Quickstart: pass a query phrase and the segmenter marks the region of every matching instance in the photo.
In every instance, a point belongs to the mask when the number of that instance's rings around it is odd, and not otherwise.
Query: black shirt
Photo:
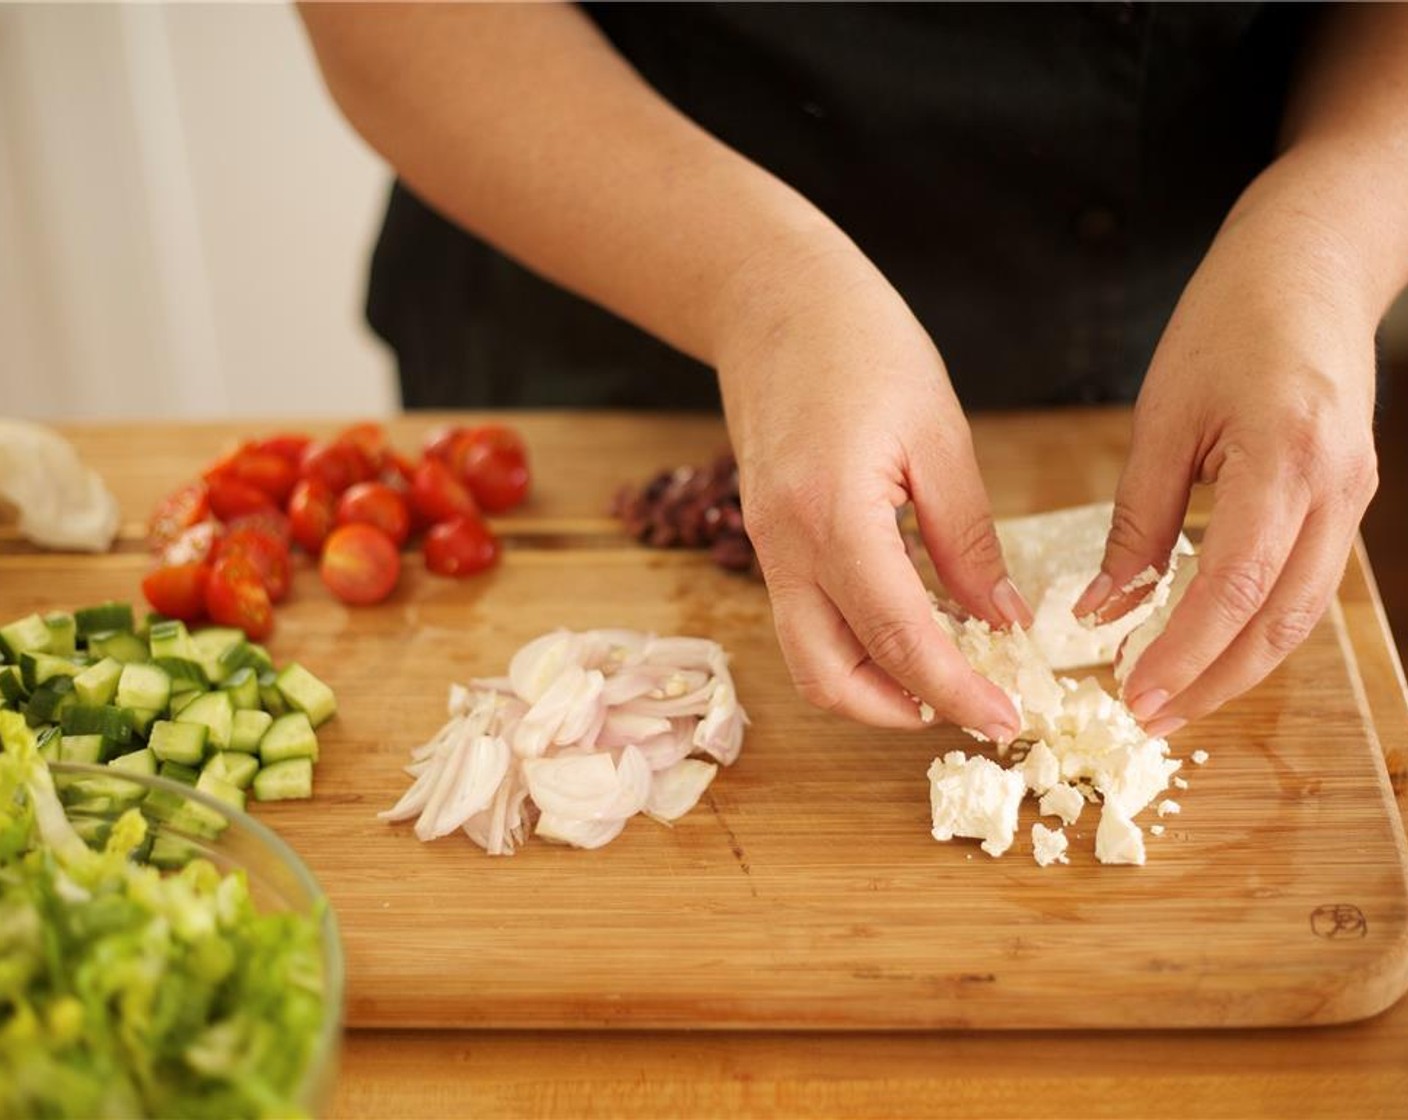
[[[937,342],[964,406],[970,409],[1132,399],[1172,306],[1235,198],[1271,157],[1290,75],[1313,13],[1310,6],[1122,4],[964,5],[597,4],[586,10],[617,48],[660,93],[716,136],[798,189],[839,224],[892,282]],[[397,184],[374,256],[368,306],[369,322],[396,352],[406,408],[571,406],[718,407],[712,372],[613,316],[545,282],[444,220]]]

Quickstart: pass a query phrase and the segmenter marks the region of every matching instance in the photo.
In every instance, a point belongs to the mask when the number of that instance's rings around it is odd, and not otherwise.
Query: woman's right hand
[[[770,593],[778,639],[797,689],[816,706],[877,726],[920,726],[917,699],[931,705],[938,716],[1006,743],[1019,731],[1017,715],[1001,690],[974,672],[932,618],[928,596],[902,542],[895,511],[912,500],[925,546],[948,592],[966,609],[996,626],[1030,622],[1030,611],[1008,578],[967,425],[938,351],[898,294],[852,244],[838,234],[832,243],[785,254],[759,253],[741,270],[724,302],[717,362],[731,436],[739,464],[744,517]]]

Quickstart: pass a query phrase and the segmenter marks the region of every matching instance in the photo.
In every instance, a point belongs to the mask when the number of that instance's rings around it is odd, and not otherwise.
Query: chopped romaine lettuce
[[[210,862],[198,859],[168,875],[134,860],[146,841],[147,821],[131,808],[114,823],[100,851],[89,848],[69,821],[30,729],[16,712],[0,711],[0,1070],[0,1117],[285,1116],[298,1113],[297,1092],[313,1057],[325,1013],[318,923],[307,914],[256,911],[241,872],[222,876]]]

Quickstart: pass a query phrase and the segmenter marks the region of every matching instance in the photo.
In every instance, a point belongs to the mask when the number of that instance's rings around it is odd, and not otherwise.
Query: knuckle
[[[1153,539],[1141,520],[1126,503],[1117,500],[1114,507],[1108,541],[1110,548],[1141,556],[1153,554]]]
[[[907,677],[918,663],[923,640],[917,628],[905,620],[893,618],[883,618],[858,628],[857,637],[873,660],[890,672],[892,676]]]
[[[820,677],[805,675],[795,675],[793,682],[797,692],[806,703],[827,713],[837,713],[842,709],[844,701],[844,692],[837,682]]]
[[[968,569],[985,569],[999,564],[1002,559],[1002,549],[993,520],[987,515],[973,520],[960,528],[954,538],[955,559]]]
[[[1267,622],[1264,637],[1265,644],[1278,662],[1299,647],[1311,633],[1324,611],[1324,606],[1317,603],[1305,603],[1296,605],[1278,614]]]
[[[1208,574],[1214,604],[1226,619],[1236,623],[1243,622],[1257,611],[1265,601],[1275,580],[1276,570],[1273,564],[1264,558],[1251,558],[1228,564]]]
[[[1371,447],[1357,451],[1349,456],[1341,474],[1341,497],[1346,503],[1363,508],[1367,506],[1377,491],[1379,483],[1378,462],[1375,450]]]

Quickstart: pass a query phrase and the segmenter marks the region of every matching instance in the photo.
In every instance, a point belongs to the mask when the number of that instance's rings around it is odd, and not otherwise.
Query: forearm
[[[796,192],[705,133],[651,90],[574,7],[553,5],[311,5],[301,9],[328,86],[347,117],[417,194],[451,219],[544,276],[610,309],[705,363],[714,362],[738,296],[731,293],[756,258],[828,251],[860,255],[830,222]]]
[[[1228,225],[1271,217],[1284,232],[1283,252],[1301,255],[1304,274],[1339,288],[1340,297],[1352,295],[1357,309],[1372,329],[1408,281],[1408,5],[1386,4],[1337,8],[1327,16],[1299,76],[1284,122],[1282,154],[1247,190],[1229,216]]]

